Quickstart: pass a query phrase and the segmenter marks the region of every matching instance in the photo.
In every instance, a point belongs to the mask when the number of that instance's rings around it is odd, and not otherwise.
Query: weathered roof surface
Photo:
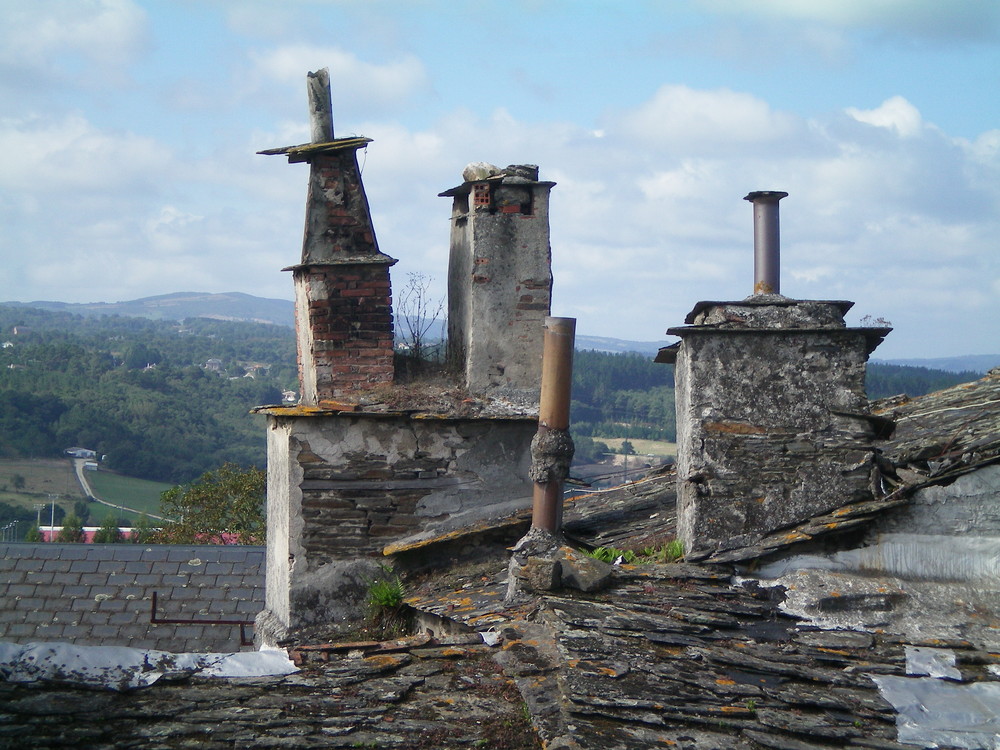
[[[109,645],[156,649],[174,652],[224,652],[241,650],[240,626],[207,624],[214,620],[251,622],[264,605],[264,548],[244,546],[109,545],[8,543],[0,545],[0,639],[14,642],[59,641],[87,645]],[[197,624],[151,624],[153,592],[158,596],[158,619],[199,620]]]
[[[150,687],[125,693],[101,692],[52,684],[41,690],[0,681],[0,748],[194,748],[216,750],[239,748],[347,748],[367,747],[435,750],[460,747],[489,747],[495,750],[538,750],[540,743],[528,723],[520,693],[490,657],[492,651],[475,635],[436,639],[414,638],[376,651],[357,647],[304,650],[295,653],[304,670],[288,676],[247,679],[162,679]]]
[[[927,480],[939,480],[947,475],[955,475],[1000,458],[1000,368],[994,368],[982,379],[915,398],[894,397],[874,402],[873,407],[876,414],[894,419],[896,426],[893,436],[881,446],[884,457],[895,466],[900,480],[905,484],[919,484]]]

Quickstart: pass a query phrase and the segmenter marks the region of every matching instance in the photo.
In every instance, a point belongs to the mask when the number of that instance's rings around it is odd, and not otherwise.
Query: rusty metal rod
[[[254,621],[232,620],[215,620],[184,618],[170,618],[160,617],[157,615],[158,605],[158,592],[153,591],[151,598],[151,607],[150,624],[183,624],[240,626],[240,637],[242,646],[249,646],[254,645],[253,640],[246,637],[246,627],[255,625]]]
[[[571,318],[546,317],[544,324],[542,375],[539,410],[539,434],[551,430],[568,430],[576,319]],[[554,532],[558,531],[562,524],[562,481],[534,482],[532,526]]]
[[[754,233],[754,294],[780,294],[780,235],[778,202],[789,194],[782,191],[756,191],[748,194],[744,199],[753,203]]]

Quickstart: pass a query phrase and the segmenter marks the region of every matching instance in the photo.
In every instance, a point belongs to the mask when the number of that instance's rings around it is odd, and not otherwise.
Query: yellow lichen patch
[[[762,434],[766,433],[766,429],[743,422],[728,422],[705,422],[702,426],[706,432],[712,432],[728,434]]]
[[[832,648],[818,647],[818,650],[827,653],[845,656],[850,656],[850,653],[845,650],[835,649]]]
[[[832,515],[839,516],[848,515],[851,511],[851,507],[845,507],[844,508],[840,508],[832,512]]]
[[[721,685],[734,685],[735,681],[731,679],[723,678],[716,678],[715,683]]]
[[[567,665],[572,668],[574,668],[578,666],[581,660],[577,659],[570,659],[567,661]]]
[[[807,540],[812,538],[811,536],[797,531],[793,531],[783,535],[782,539],[787,542],[796,541]]]
[[[384,655],[373,655],[364,657],[364,661],[369,664],[378,668],[391,668],[402,664],[402,659],[397,656],[382,654]]]
[[[720,709],[721,712],[727,714],[752,714],[753,712],[746,707],[738,706],[733,706],[722,706]]]
[[[445,647],[440,652],[442,656],[448,657],[452,657],[463,656],[467,654],[467,650],[455,647]]]

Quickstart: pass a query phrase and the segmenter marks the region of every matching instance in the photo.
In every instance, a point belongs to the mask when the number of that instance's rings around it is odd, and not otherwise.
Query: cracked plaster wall
[[[509,175],[488,184],[490,204],[469,207],[471,183],[448,193],[454,195],[449,273],[449,360],[463,364],[466,388],[480,393],[499,389],[525,395],[537,401],[541,367],[544,318],[549,314],[552,282],[548,216],[549,193],[553,183],[539,182],[525,177]]]
[[[530,507],[532,486],[528,478],[529,446],[536,427],[534,419],[424,419],[402,416],[333,414],[306,418],[269,417],[267,613],[263,627],[279,638],[281,630],[357,617],[367,584],[376,571],[385,545],[418,534],[449,529],[459,519],[464,524],[510,512],[512,498],[519,507]]]

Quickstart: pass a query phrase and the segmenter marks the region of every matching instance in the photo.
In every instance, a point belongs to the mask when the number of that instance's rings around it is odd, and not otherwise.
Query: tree
[[[407,282],[399,293],[397,307],[397,322],[402,333],[402,342],[408,349],[409,356],[414,360],[419,361],[427,358],[427,336],[444,310],[444,298],[431,299],[429,290],[432,277],[419,272],[407,273]]]
[[[105,518],[100,527],[95,534],[93,539],[94,543],[113,544],[122,542],[122,535],[118,523],[118,518],[112,514],[108,514]]]
[[[39,543],[43,541],[41,532],[37,524],[33,524],[26,533],[25,542],[32,543]]]
[[[78,543],[83,541],[83,525],[80,519],[74,514],[69,514],[63,520],[63,525],[55,540],[60,543]]]
[[[12,474],[12,483],[15,490],[19,491],[24,489],[26,482],[25,477],[18,473]]]
[[[146,514],[141,514],[133,526],[132,532],[129,541],[135,544],[144,544],[152,540],[156,530],[152,528],[149,518]]]
[[[175,487],[162,493],[160,501],[162,514],[178,520],[168,521],[156,535],[156,542],[177,544],[260,544],[264,541],[266,526],[264,511],[266,484],[266,473],[254,467],[245,468],[227,463],[217,470],[207,472],[189,485]]]
[[[623,440],[620,448],[620,452],[625,455],[635,455],[636,451],[631,441],[627,440]]]

